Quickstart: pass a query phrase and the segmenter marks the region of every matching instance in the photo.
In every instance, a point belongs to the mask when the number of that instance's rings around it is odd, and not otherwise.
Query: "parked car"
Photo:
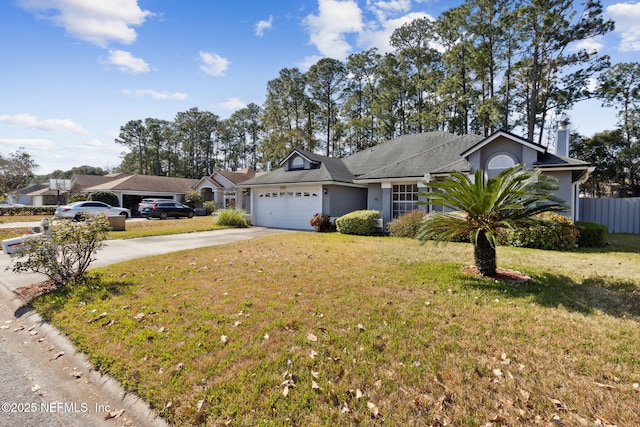
[[[195,216],[195,209],[177,202],[169,200],[164,201],[159,201],[143,204],[140,210],[140,215],[148,219],[155,218],[165,219],[169,217],[186,217],[191,218]]]
[[[54,217],[59,218],[70,218],[76,220],[80,220],[85,214],[92,217],[102,213],[106,216],[112,216],[121,215],[128,219],[131,215],[131,210],[124,208],[114,207],[103,202],[97,201],[78,201],[63,206],[59,206],[54,213]]]

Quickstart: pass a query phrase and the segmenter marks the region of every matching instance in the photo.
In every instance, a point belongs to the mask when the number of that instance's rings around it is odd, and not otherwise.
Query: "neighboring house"
[[[191,190],[198,180],[183,178],[176,178],[161,176],[139,175],[123,175],[112,178],[108,181],[91,186],[82,188],[81,193],[90,193],[96,191],[110,191],[116,194],[121,206],[129,209],[136,215],[138,203],[144,198],[164,198],[178,201],[182,201],[185,195]]]
[[[213,201],[218,208],[227,208],[246,209],[247,205],[247,196],[246,191],[239,186],[241,183],[262,174],[250,168],[245,168],[234,172],[224,171],[216,171],[209,176],[201,178],[192,188],[199,192],[203,197],[205,201]]]
[[[522,163],[528,167],[540,168],[544,173],[557,177],[561,188],[555,193],[571,207],[568,215],[574,218],[578,201],[579,184],[585,181],[593,169],[588,163],[567,157],[568,148],[567,131],[563,127],[558,146],[565,154],[552,154],[544,147],[504,131],[499,131],[486,138],[475,135],[458,136],[441,131],[403,136],[340,159],[322,156],[295,148],[281,163],[281,168],[240,184],[251,191],[249,204],[253,225],[281,228],[312,230],[309,221],[314,214],[321,212],[335,218],[358,209],[380,210],[385,225],[398,216],[416,209],[427,210],[427,206],[418,204],[420,200],[419,193],[428,193],[428,182],[432,177],[458,171],[471,175],[478,169],[483,169],[491,178],[507,167]]]
[[[17,190],[11,194],[11,200],[15,203],[33,206],[37,206],[54,205],[58,204],[58,200],[61,200],[64,205],[67,199],[64,195],[59,199],[57,190],[51,190],[47,181],[46,183],[36,184]]]

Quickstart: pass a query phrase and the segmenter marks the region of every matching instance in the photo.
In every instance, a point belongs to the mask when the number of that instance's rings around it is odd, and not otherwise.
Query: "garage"
[[[276,187],[257,188],[252,191],[253,207],[255,215],[254,219],[255,225],[267,227],[304,230],[313,230],[308,221],[317,213],[322,211],[322,186],[314,186]]]

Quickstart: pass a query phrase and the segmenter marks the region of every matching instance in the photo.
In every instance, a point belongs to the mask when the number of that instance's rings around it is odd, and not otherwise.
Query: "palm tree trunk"
[[[496,274],[497,260],[495,248],[491,245],[484,232],[480,231],[474,246],[474,257],[477,270],[484,276],[495,276]]]

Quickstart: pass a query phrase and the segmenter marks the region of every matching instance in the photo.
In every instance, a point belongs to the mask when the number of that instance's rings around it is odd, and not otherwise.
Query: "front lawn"
[[[497,425],[635,425],[640,418],[640,253],[628,249],[640,247],[638,236],[625,236],[602,251],[564,253],[499,247],[497,265],[529,273],[533,280],[525,284],[509,284],[463,274],[460,268],[472,262],[472,248],[469,244],[421,245],[415,240],[314,233],[289,233],[260,239],[137,260],[97,270],[103,277],[66,294],[59,292],[37,298],[32,305],[73,339],[100,371],[116,377],[129,390],[139,394],[170,422],[179,425],[438,425],[472,426]]]
[[[139,237],[144,237],[213,230],[224,228],[215,224],[215,217],[211,216],[198,216],[190,219],[184,218],[178,219],[156,220],[134,221],[126,220],[126,231],[115,231],[108,234],[108,239],[125,239]],[[20,236],[32,230],[28,227],[16,227],[12,228],[0,228],[0,240],[2,240]],[[25,217],[23,221],[38,221],[42,218]]]

